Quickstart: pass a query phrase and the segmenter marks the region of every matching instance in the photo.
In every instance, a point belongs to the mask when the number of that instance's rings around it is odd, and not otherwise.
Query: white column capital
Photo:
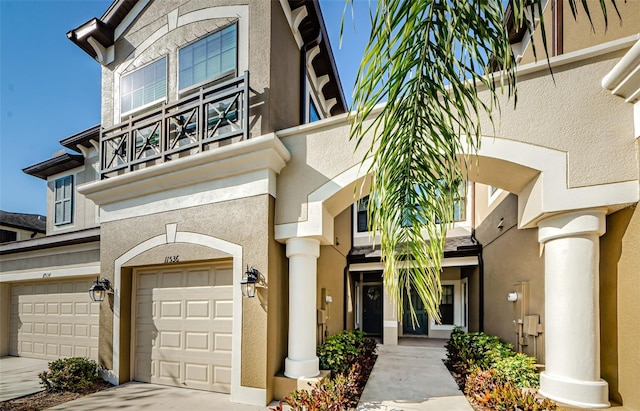
[[[291,238],[286,241],[286,256],[290,258],[297,255],[304,256],[312,256],[318,259],[320,252],[320,242],[318,239],[305,237],[299,237],[297,238]]]
[[[604,234],[606,230],[606,208],[599,208],[595,209],[591,209],[575,211],[554,215],[544,219],[539,222],[538,241],[543,244],[554,239],[584,235],[592,235],[596,234],[600,236]]]

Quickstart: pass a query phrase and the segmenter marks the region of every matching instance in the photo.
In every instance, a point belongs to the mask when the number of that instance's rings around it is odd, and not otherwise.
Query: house
[[[46,229],[46,217],[40,215],[8,212],[0,210],[0,243],[25,240],[26,239],[45,236]]]
[[[384,344],[397,344],[401,338],[446,338],[454,325],[495,334],[544,363],[541,392],[564,403],[591,408],[620,404],[626,409],[640,410],[637,339],[640,335],[637,274],[640,257],[639,166],[638,162],[639,34],[635,25],[640,13],[634,1],[618,5],[624,21],[594,35],[582,18],[576,24],[561,2],[553,2],[544,15],[551,24],[553,80],[546,62],[533,62],[529,33],[512,30],[513,47],[521,59],[518,111],[505,102],[495,136],[488,136],[469,169],[445,252],[440,325],[422,314],[417,328],[394,311],[383,284],[379,252],[362,211],[370,188],[363,150],[350,141],[345,100],[318,2],[297,0],[265,1],[175,2],[116,0],[104,14],[67,33],[69,39],[102,65],[102,124],[61,140],[64,152],[24,170],[48,183],[47,236],[0,245],[0,331],[0,354],[53,358],[78,354],[97,359],[107,368],[105,378],[117,384],[133,380],[229,393],[232,401],[262,405],[320,373],[315,347],[325,336],[356,327],[380,336]],[[93,287],[110,291],[103,301],[90,301],[88,290]],[[255,298],[243,297],[243,292],[254,287]]]

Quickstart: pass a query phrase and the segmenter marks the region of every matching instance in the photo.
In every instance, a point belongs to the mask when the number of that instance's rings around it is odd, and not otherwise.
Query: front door
[[[422,302],[415,291],[411,289],[410,296],[405,295],[403,306],[403,334],[422,335],[428,334],[427,316],[426,311]],[[417,317],[417,321],[413,321],[411,313],[411,305]]]
[[[362,331],[369,335],[382,335],[383,301],[382,283],[377,283],[373,284],[369,283],[364,283],[362,287]]]

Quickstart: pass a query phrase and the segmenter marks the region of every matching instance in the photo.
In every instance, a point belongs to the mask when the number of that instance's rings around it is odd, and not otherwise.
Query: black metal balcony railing
[[[206,88],[201,88],[198,93],[184,98],[170,104],[165,103],[159,108],[131,118],[102,132],[100,141],[101,171],[101,179],[133,171],[182,157],[206,151],[227,140],[236,139],[243,140],[248,138],[249,124],[249,74],[247,70],[243,76]]]

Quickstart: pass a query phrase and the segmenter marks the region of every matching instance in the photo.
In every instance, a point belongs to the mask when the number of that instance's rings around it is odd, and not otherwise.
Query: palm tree
[[[517,102],[516,63],[509,40],[509,31],[505,22],[505,0],[378,0],[372,15],[371,34],[358,72],[354,96],[351,135],[360,145],[366,132],[373,131],[373,142],[366,155],[373,159],[370,169],[372,181],[368,212],[371,231],[380,233],[381,251],[385,269],[385,284],[400,314],[403,309],[403,297],[412,289],[420,296],[430,317],[439,319],[441,260],[443,256],[447,227],[453,220],[453,211],[460,181],[466,181],[465,166],[479,147],[482,133],[479,118],[485,115],[493,121],[493,114],[499,108],[498,97],[504,93]],[[507,0],[513,27],[534,31],[533,16],[541,16],[546,0]],[[599,0],[600,7],[607,23],[606,0]],[[372,114],[375,106],[387,101],[377,117]],[[575,19],[578,0],[568,0]],[[587,0],[579,1],[591,21]],[[479,98],[480,90],[488,90],[489,100]],[[546,38],[542,19],[538,28]],[[468,152],[461,162],[457,153]],[[615,0],[609,1],[617,13]],[[547,45],[543,39],[543,48],[546,55]],[[412,316],[416,322],[414,310],[410,305]]]

